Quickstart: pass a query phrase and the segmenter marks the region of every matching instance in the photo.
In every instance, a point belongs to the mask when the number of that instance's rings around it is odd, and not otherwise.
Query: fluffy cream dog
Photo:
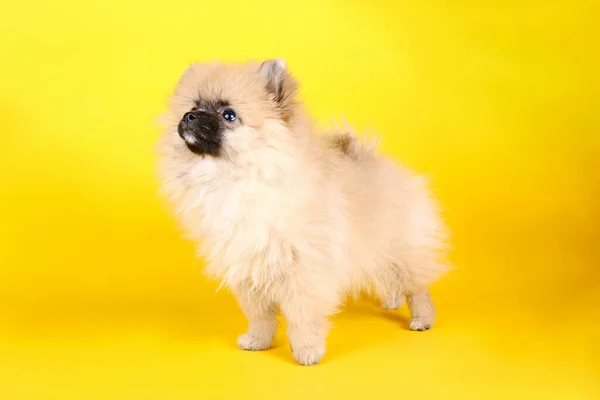
[[[444,228],[423,179],[397,166],[392,160],[376,154],[376,145],[347,132],[319,134],[296,95],[297,83],[289,73],[283,60],[271,60],[262,63],[232,64],[194,64],[184,73],[173,95],[165,120],[166,128],[159,144],[159,167],[164,190],[189,237],[198,243],[209,273],[232,290],[249,322],[249,331],[239,337],[238,344],[244,350],[263,350],[271,346],[277,327],[276,314],[282,313],[288,324],[287,333],[295,360],[302,365],[317,364],[324,355],[329,316],[336,312],[347,295],[367,291],[380,298],[385,308],[398,308],[406,298],[411,315],[409,326],[412,330],[428,330],[434,322],[436,313],[427,287],[447,269],[438,259],[444,243]]]

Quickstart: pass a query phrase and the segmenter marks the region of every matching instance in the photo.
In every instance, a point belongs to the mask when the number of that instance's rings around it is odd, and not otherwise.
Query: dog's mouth
[[[195,132],[188,130],[183,130],[180,135],[189,150],[196,154],[201,155],[218,155],[219,151],[221,147],[221,142],[220,137],[216,138],[209,138],[204,134],[200,132]]]
[[[185,143],[188,149],[194,153],[200,155],[218,155],[222,144],[222,129],[220,125],[212,123],[210,123],[215,121],[203,121],[206,123],[191,123],[181,120],[178,126],[178,133]]]

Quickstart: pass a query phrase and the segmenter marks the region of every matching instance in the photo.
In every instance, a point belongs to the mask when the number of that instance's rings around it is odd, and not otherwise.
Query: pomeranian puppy
[[[187,235],[198,244],[209,274],[217,278],[233,292],[249,322],[248,332],[240,336],[237,343],[243,350],[264,350],[271,346],[278,324],[276,317],[281,313],[287,321],[287,333],[294,358],[301,365],[317,364],[324,355],[329,316],[336,312],[347,296],[366,291],[379,298],[384,308],[397,309],[406,299],[411,315],[410,330],[425,331],[434,324],[435,312],[428,286],[448,269],[440,257],[445,241],[445,230],[423,178],[397,166],[395,162],[376,153],[377,143],[360,139],[352,132],[341,131],[320,135],[297,96],[297,84],[282,59],[242,64],[212,63],[192,65],[182,76],[171,99],[159,148],[159,169],[163,189]]]

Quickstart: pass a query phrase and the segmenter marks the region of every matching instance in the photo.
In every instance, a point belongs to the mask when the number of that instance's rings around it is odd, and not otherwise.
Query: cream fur
[[[398,308],[405,297],[411,312],[410,329],[427,330],[434,322],[435,312],[427,287],[444,273],[446,266],[438,259],[444,247],[445,231],[423,178],[397,166],[395,162],[376,153],[377,144],[362,140],[352,133],[333,132],[325,135],[319,134],[295,96],[296,84],[288,72],[263,74],[258,63],[234,64],[195,64],[187,70],[176,89],[166,116],[164,134],[159,143],[159,169],[164,191],[189,238],[198,243],[200,254],[207,260],[207,272],[232,290],[250,323],[248,331],[237,342],[242,349],[259,350],[270,347],[277,327],[276,315],[281,312],[288,322],[288,336],[296,362],[306,365],[317,364],[324,355],[329,316],[336,312],[347,295],[367,291],[378,297],[386,308]],[[241,126],[226,132],[222,156],[197,156],[189,151],[177,133],[177,124],[198,98],[228,100],[242,120]],[[271,68],[285,68],[285,63],[279,62]]]

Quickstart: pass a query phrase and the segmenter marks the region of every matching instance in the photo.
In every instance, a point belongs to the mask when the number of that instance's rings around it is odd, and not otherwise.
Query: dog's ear
[[[185,70],[181,75],[179,81],[180,83],[189,80],[195,75],[197,70],[201,67],[198,63],[191,63]]]
[[[297,90],[297,84],[294,78],[289,74],[285,60],[281,59],[266,60],[259,66],[259,73],[263,81],[268,92],[272,94],[273,100],[278,106],[282,112],[284,119],[288,117],[292,107]]]
[[[204,73],[206,66],[198,63],[193,63],[182,73],[177,84],[175,92],[178,95],[191,97],[195,91],[197,86],[197,82]]]
[[[259,72],[265,83],[267,90],[273,94],[276,101],[279,101],[283,94],[283,83],[285,75],[287,72],[287,66],[285,60],[282,59],[266,60],[260,65]]]

